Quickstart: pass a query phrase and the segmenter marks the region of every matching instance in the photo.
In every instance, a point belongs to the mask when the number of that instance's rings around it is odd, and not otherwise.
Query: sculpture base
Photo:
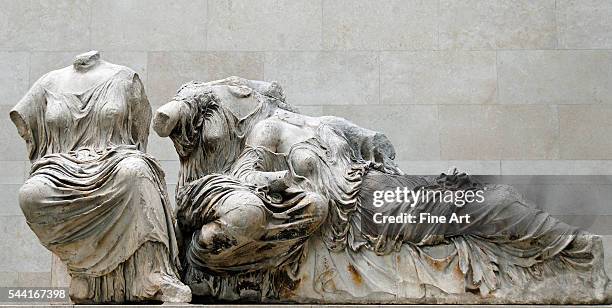
[[[402,248],[400,252],[385,256],[379,256],[372,253],[352,253],[345,251],[336,253],[328,251],[320,240],[311,239],[309,247],[309,255],[301,266],[297,288],[285,294],[284,302],[311,304],[475,304],[597,304],[612,303],[612,289],[603,267],[603,244],[598,236],[593,237],[593,269],[587,273],[572,272],[546,277],[542,279],[527,279],[510,286],[506,285],[483,296],[478,289],[466,291],[460,283],[465,279],[463,275],[455,270],[452,262],[448,262],[449,266],[423,261],[415,254],[406,253],[407,247]],[[428,271],[427,266],[431,266],[435,271]]]

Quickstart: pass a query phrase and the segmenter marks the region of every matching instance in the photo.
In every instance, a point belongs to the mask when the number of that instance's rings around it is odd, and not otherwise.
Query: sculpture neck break
[[[73,62],[73,66],[76,71],[81,72],[87,72],[100,63],[100,53],[97,51],[90,51],[85,53],[77,55]]]

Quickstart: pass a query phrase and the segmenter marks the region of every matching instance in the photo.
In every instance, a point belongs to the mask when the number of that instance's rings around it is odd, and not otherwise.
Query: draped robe
[[[292,145],[288,153],[275,153],[266,148],[246,145],[241,139],[249,134],[255,123],[273,114],[269,108],[279,105],[275,98],[262,100],[256,110],[246,118],[239,120],[207,91],[208,99],[177,95],[176,100],[183,100],[188,108],[181,109],[180,123],[170,136],[183,159],[177,197],[179,220],[187,234],[194,234],[187,241],[187,265],[197,269],[187,274],[195,294],[206,295],[225,300],[282,301],[331,303],[602,303],[608,279],[603,269],[603,252],[601,238],[570,226],[533,207],[510,187],[502,185],[484,185],[488,192],[481,206],[468,205],[460,209],[446,202],[422,202],[412,209],[401,203],[391,203],[381,209],[386,214],[429,213],[447,216],[453,213],[473,215],[478,222],[458,228],[437,224],[376,226],[371,215],[372,191],[424,186],[446,191],[462,188],[462,184],[473,184],[468,178],[445,175],[435,180],[401,174],[393,162],[394,150],[385,138],[372,143],[367,142],[367,133],[355,125],[337,117],[321,117],[314,137]],[[192,240],[199,238],[199,229],[209,230],[209,226],[222,224],[227,230],[235,227],[218,219],[215,214],[230,194],[247,189],[256,194],[248,177],[254,172],[272,172],[288,170],[294,181],[286,191],[315,194],[328,206],[323,222],[314,233],[311,229],[298,235],[288,234],[281,240],[300,243],[297,250],[277,244],[278,240],[245,238],[241,245],[251,247],[269,242],[270,259],[255,249],[225,249],[223,240],[215,248],[223,253],[224,259]],[[283,210],[300,215],[303,208],[280,198]],[[306,229],[308,225],[290,223],[290,228],[298,227]],[[267,193],[261,196],[262,202],[273,196]],[[286,222],[268,224],[275,229]],[[204,155],[188,154],[199,149]],[[223,117],[213,117],[219,109]],[[235,260],[246,261],[236,267]],[[207,132],[216,138],[207,139]],[[291,215],[284,215],[284,219],[292,219]]]
[[[44,246],[53,252],[65,263],[72,278],[72,288],[78,282],[87,302],[119,302],[151,299],[159,290],[163,281],[179,284],[177,272],[178,252],[170,206],[165,187],[164,174],[158,162],[144,152],[146,148],[151,111],[143,86],[137,74],[126,67],[115,66],[115,72],[107,79],[99,82],[80,93],[68,93],[57,88],[55,80],[58,71],[51,72],[39,79],[25,96],[13,109],[10,114],[26,144],[32,164],[30,176],[19,192],[20,204],[29,225]]]
[[[478,183],[465,174],[443,174],[436,178],[391,174],[381,164],[363,159],[352,150],[349,139],[340,127],[329,123],[319,127],[315,137],[294,145],[287,156],[290,171],[299,169],[300,160],[292,157],[312,157],[313,170],[300,185],[304,190],[317,192],[330,200],[329,213],[320,234],[312,237],[308,254],[300,268],[300,283],[292,295],[293,300],[406,303],[600,303],[604,301],[608,278],[604,271],[602,238],[561,222],[533,206],[510,186]],[[394,191],[398,186],[416,190],[420,187],[443,192],[450,191],[480,189],[484,191],[484,201],[480,203],[473,202],[460,207],[440,199],[420,201],[411,207],[411,202],[389,202],[376,211],[372,204],[374,191]],[[470,215],[471,223],[423,223],[381,224],[374,221],[374,211],[390,216],[406,213],[418,216],[423,213],[450,218],[454,212],[458,215]]]

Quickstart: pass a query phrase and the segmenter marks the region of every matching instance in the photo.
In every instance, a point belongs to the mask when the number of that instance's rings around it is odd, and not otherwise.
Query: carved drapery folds
[[[533,207],[509,186],[474,183],[468,175],[455,173],[432,179],[404,175],[394,162],[395,150],[385,135],[358,126],[338,117],[311,117],[300,114],[287,103],[278,84],[232,77],[205,83],[193,82],[183,85],[171,102],[156,111],[154,128],[160,136],[170,136],[182,161],[177,192],[178,224],[184,236],[183,277],[195,294],[229,300],[320,302],[395,303],[599,303],[604,301],[608,279],[603,270],[602,239],[564,223]],[[418,203],[414,208],[400,202],[387,204],[382,210],[385,214],[418,213],[469,215],[477,222],[459,226],[440,224],[397,224],[377,225],[368,214],[374,191],[393,190],[397,187],[426,188],[443,192],[461,189],[483,189],[484,204],[458,207],[442,201]]]
[[[260,302],[383,303],[605,303],[608,278],[603,271],[602,239],[557,220],[527,203],[511,186],[476,183],[466,174],[454,173],[433,178],[404,175],[394,162],[395,150],[385,135],[334,116],[309,117],[288,104],[280,84],[234,77],[208,82],[189,82],[180,88],[173,99],[155,112],[153,127],[159,136],[171,138],[181,161],[174,212],[170,208],[163,173],[156,159],[145,153],[152,113],[139,76],[128,68],[103,61],[96,51],[79,55],[72,66],[53,71],[40,78],[9,114],[27,145],[32,170],[18,197],[28,223],[41,242],[65,263],[71,277],[71,299],[78,303],[115,303],[148,301],[189,302],[192,294],[215,299]],[[379,209],[385,215],[409,214],[470,215],[476,222],[459,226],[440,224],[379,224],[371,218],[374,191],[392,190],[398,187],[450,192],[462,189],[483,189],[486,202],[457,207],[441,200],[415,203],[389,202]]]
[[[39,79],[19,103],[10,111],[10,116],[27,144],[32,167],[29,177],[19,192],[20,205],[29,225],[44,246],[60,258],[66,265],[71,278],[70,297],[75,303],[116,303],[155,300],[174,302],[185,302],[191,299],[190,289],[179,281],[178,247],[175,235],[173,219],[164,181],[164,174],[156,160],[145,153],[151,117],[151,110],[142,84],[137,74],[129,68],[102,61],[96,51],[76,56],[74,65],[48,73]]]

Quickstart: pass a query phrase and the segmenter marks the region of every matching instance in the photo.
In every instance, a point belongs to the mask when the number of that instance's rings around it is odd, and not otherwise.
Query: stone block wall
[[[284,87],[289,101],[310,115],[338,115],[387,134],[397,149],[397,160],[406,172],[416,174],[437,174],[452,165],[476,174],[612,174],[612,0],[207,0],[0,0],[0,286],[49,285],[52,258],[30,231],[17,204],[17,192],[29,169],[24,145],[8,117],[8,111],[42,74],[70,64],[74,55],[92,49],[101,50],[103,59],[128,66],[140,73],[154,109],[168,100],[182,83],[191,80],[210,80],[235,75],[253,79],[276,80]],[[166,171],[169,191],[173,192],[178,170],[177,157],[170,142],[151,134],[149,152],[161,160]],[[598,212],[598,232],[612,235],[612,207]]]

